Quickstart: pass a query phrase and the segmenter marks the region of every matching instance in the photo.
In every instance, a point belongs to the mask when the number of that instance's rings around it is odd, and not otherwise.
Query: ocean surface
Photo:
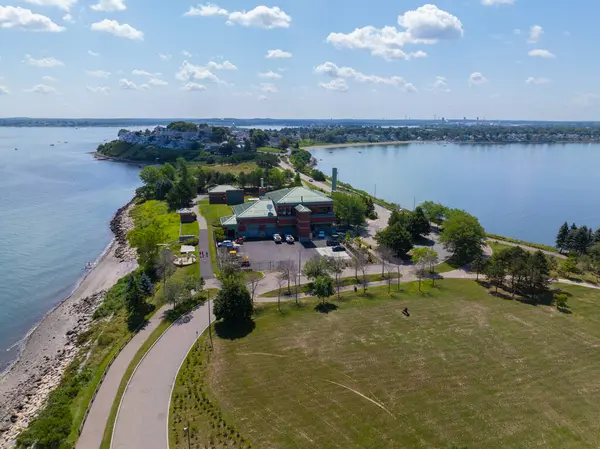
[[[141,183],[138,177],[140,169],[130,165],[95,160],[90,153],[96,149],[99,143],[116,138],[119,128],[0,128],[0,317],[0,373],[18,354],[19,344],[32,328],[56,305],[69,295],[85,273],[85,264],[96,260],[113,238],[108,225],[117,209],[129,201]]]
[[[553,245],[558,228],[566,221],[596,228],[600,227],[600,144],[575,143],[569,144],[520,144],[494,145],[416,143],[403,145],[363,146],[311,150],[318,163],[318,167],[328,175],[335,166],[339,171],[339,179],[367,192],[410,209],[424,201],[433,200],[454,208],[461,208],[476,216],[488,232],[534,242]]]

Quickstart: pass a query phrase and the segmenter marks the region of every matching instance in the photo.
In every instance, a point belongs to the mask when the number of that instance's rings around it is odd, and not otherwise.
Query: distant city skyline
[[[471,0],[407,1],[349,2],[341,0],[282,0],[272,3],[227,0],[211,3],[197,3],[193,0],[171,0],[167,2],[132,0],[9,0],[10,5],[0,5],[0,59],[0,117],[96,118],[110,117],[230,117],[400,119],[469,118],[570,121],[600,119],[600,89],[597,82],[598,67],[593,57],[597,35],[595,19],[600,12],[600,3],[588,0],[573,4],[535,0]]]

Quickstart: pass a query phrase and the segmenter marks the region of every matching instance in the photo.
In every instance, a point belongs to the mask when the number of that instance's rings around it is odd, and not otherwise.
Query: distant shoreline
[[[523,144],[527,145],[570,144],[589,144],[591,143],[600,144],[600,141],[596,140],[562,141],[546,141],[524,142],[514,142],[492,141],[481,142],[475,141],[469,141],[457,142],[447,141],[425,140],[412,140],[408,141],[369,142],[359,143],[355,142],[351,143],[341,143],[314,145],[303,147],[300,148],[308,151],[316,149],[328,149],[352,147],[372,146],[395,145],[424,144],[432,144],[447,145],[451,144],[458,145],[504,145]]]

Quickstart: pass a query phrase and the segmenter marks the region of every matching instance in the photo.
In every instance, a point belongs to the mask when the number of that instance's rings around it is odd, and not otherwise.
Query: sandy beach
[[[78,335],[89,327],[93,313],[102,300],[106,290],[113,286],[121,278],[137,268],[136,253],[127,245],[126,232],[134,226],[128,212],[134,206],[130,203],[117,211],[111,223],[111,229],[115,235],[114,239],[101,257],[72,294],[46,316],[30,335],[25,343],[18,361],[0,377],[0,447],[8,447],[19,431],[27,426],[30,420],[39,410],[50,392],[60,381],[62,373],[79,351],[75,344]]]

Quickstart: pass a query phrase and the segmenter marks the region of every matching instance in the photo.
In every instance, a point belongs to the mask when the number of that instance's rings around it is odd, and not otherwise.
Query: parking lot
[[[252,269],[257,270],[276,270],[279,262],[286,261],[294,261],[297,265],[300,259],[302,265],[311,258],[329,254],[345,258],[350,256],[346,252],[336,253],[331,253],[331,248],[326,246],[326,240],[319,240],[301,243],[296,241],[294,244],[282,243],[276,243],[273,241],[269,240],[267,241],[253,241],[244,243],[240,249],[240,253],[245,256],[248,256]]]

